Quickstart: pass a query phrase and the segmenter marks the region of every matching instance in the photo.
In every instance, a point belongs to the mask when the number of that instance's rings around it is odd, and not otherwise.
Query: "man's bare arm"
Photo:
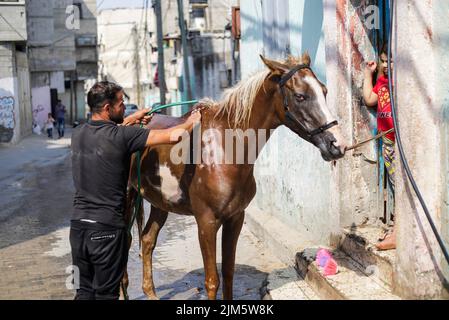
[[[179,142],[184,132],[191,132],[195,124],[200,122],[201,118],[201,114],[198,112],[193,112],[190,116],[186,121],[186,122],[180,125],[171,128],[159,130],[151,130],[147,140],[146,147],[152,147],[165,144],[175,144]]]
[[[124,119],[123,123],[121,124],[124,126],[129,126],[137,124],[141,124],[141,123],[145,125],[149,122],[152,116],[147,116],[147,114],[152,110],[150,109],[143,109],[138,111]]]

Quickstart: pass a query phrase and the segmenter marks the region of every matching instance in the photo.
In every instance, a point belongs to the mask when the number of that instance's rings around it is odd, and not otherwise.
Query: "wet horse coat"
[[[301,124],[300,129],[287,120],[283,103],[284,97],[279,87],[279,81],[291,68],[300,63],[310,66],[310,59],[306,53],[300,61],[290,58],[282,63],[262,58],[269,70],[256,74],[227,92],[221,102],[203,101],[194,107],[202,110],[201,128],[203,133],[214,128],[215,135],[202,136],[201,150],[207,149],[212,158],[229,157],[228,150],[224,153],[226,129],[254,130],[258,143],[252,144],[244,140],[245,163],[237,165],[236,158],[237,145],[232,147],[231,163],[222,161],[196,161],[192,164],[195,142],[191,133],[188,151],[191,162],[175,164],[172,160],[179,146],[167,145],[146,149],[141,155],[141,195],[151,203],[151,215],[142,231],[143,211],[138,219],[141,238],[143,263],[143,289],[148,298],[156,298],[152,274],[152,256],[159,232],[165,223],[169,212],[185,215],[193,215],[198,225],[198,234],[205,270],[205,286],[209,299],[215,299],[220,284],[216,262],[216,236],[219,228],[223,226],[222,239],[222,257],[223,299],[232,299],[236,244],[243,224],[245,210],[256,194],[256,185],[253,173],[254,165],[248,155],[253,151],[257,157],[265,142],[258,137],[262,134],[269,138],[271,131],[284,124],[301,137],[307,136],[305,130],[311,131],[335,120],[327,108],[325,102],[326,89],[318,80],[310,68],[301,69],[286,82],[284,91],[290,104],[290,111]],[[334,127],[307,140],[319,148],[324,159],[328,161],[340,158],[344,155],[345,145],[340,137],[338,127]],[[182,123],[188,115],[180,119],[157,115],[148,127],[154,129],[162,129]],[[129,200],[126,214],[129,220],[137,193],[136,164],[133,160],[131,171]]]

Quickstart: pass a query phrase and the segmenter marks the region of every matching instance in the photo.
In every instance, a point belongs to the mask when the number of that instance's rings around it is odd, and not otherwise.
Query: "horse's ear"
[[[288,68],[284,65],[283,64],[276,61],[271,60],[264,58],[261,54],[260,57],[264,63],[271,71],[274,74],[282,75],[288,71]]]
[[[311,63],[311,59],[309,54],[308,51],[305,51],[302,56],[301,62],[306,65],[310,67]]]

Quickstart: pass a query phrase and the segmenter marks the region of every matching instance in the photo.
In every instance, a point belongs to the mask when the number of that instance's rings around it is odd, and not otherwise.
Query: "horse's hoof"
[[[148,300],[156,301],[161,300],[155,295],[147,295]]]

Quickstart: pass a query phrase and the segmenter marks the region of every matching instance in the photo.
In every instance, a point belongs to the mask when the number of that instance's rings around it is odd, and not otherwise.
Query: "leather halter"
[[[295,116],[295,115],[290,112],[288,98],[285,93],[285,86],[288,81],[294,76],[294,74],[303,69],[308,69],[312,71],[310,67],[304,64],[294,66],[289,72],[282,76],[278,84],[279,84],[280,89],[283,96],[283,103],[286,113],[285,115],[300,127],[302,131],[306,134],[308,139],[312,138],[316,135],[322,133],[327,130],[333,127],[338,125],[338,121],[334,121],[328,124],[326,124],[312,131],[308,131],[303,125]]]

